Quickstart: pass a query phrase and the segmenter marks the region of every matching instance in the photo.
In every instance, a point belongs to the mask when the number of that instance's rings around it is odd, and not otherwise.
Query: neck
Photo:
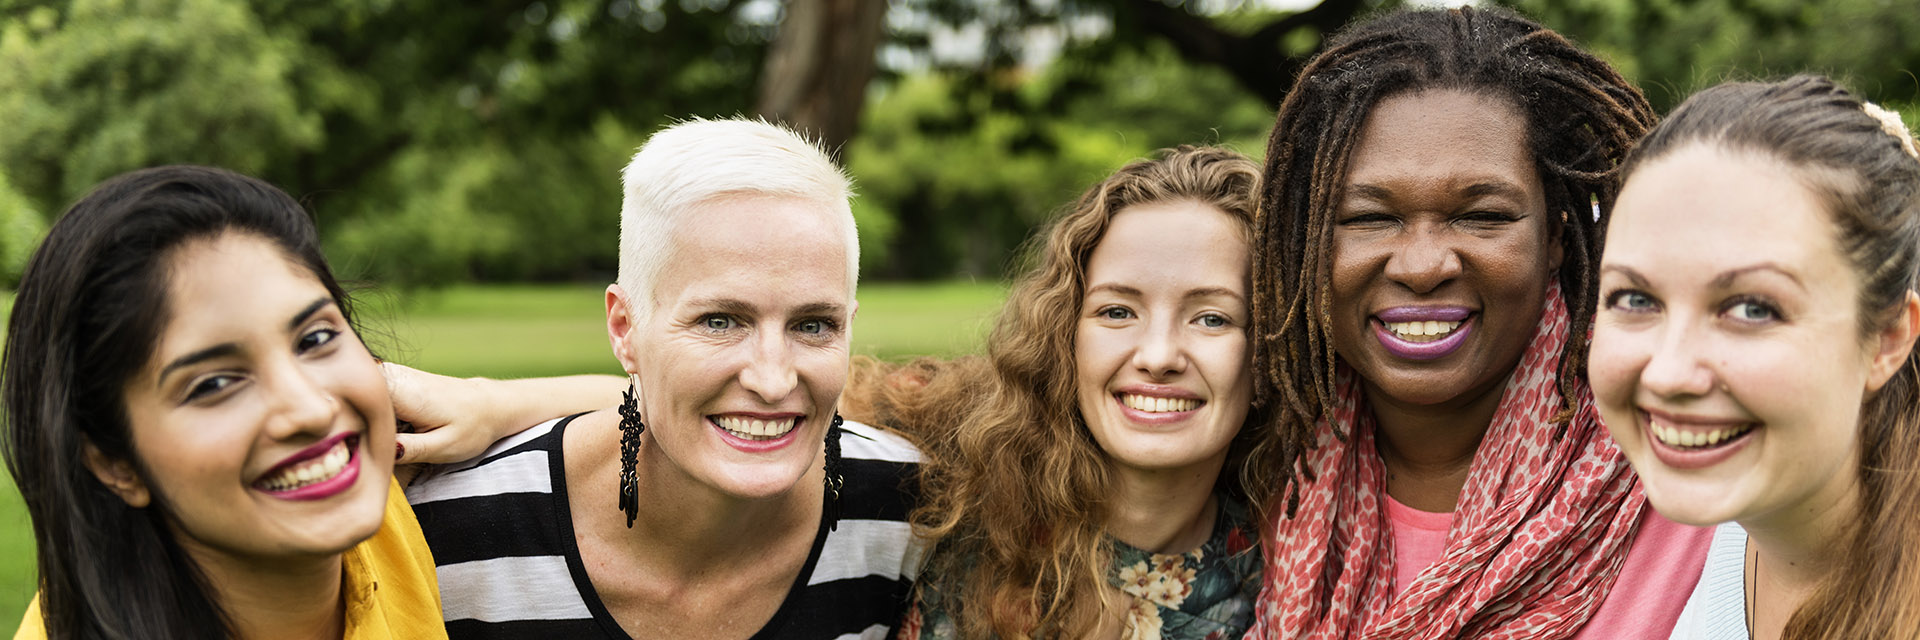
[[[1740,519],[1749,536],[1752,593],[1750,601],[1755,618],[1755,637],[1777,637],[1800,605],[1828,578],[1843,558],[1851,525],[1859,518],[1858,481],[1850,468],[1835,473],[1823,486],[1796,505],[1763,515]]]
[[[337,639],[343,637],[345,629],[341,554],[265,562],[217,553],[199,546],[182,537],[182,545],[204,573],[215,598],[225,613],[236,638]]]
[[[662,453],[654,438],[644,436],[636,462],[638,515],[629,530],[624,512],[613,508],[618,494],[620,469],[617,428],[592,429],[600,441],[582,447],[597,454],[582,482],[569,482],[570,488],[605,494],[605,509],[576,510],[573,516],[577,526],[605,537],[610,543],[622,547],[657,575],[693,579],[760,562],[772,536],[803,535],[812,540],[821,516],[824,472],[816,462],[788,492],[763,499],[747,499],[727,495],[699,482]]]
[[[1212,491],[1224,463],[1224,451],[1220,456],[1190,467],[1173,470],[1146,470],[1123,467],[1116,467],[1116,499],[1108,516],[1107,529],[1110,535],[1131,546],[1148,552],[1167,554],[1183,553],[1199,547],[1211,534],[1217,506],[1212,497]]]
[[[1431,512],[1451,512],[1457,507],[1458,497],[1467,479],[1473,460],[1497,410],[1507,384],[1504,380],[1475,396],[1440,405],[1412,405],[1398,402],[1370,384],[1366,386],[1368,403],[1376,422],[1376,447],[1384,462],[1387,474],[1387,494],[1408,507]]]

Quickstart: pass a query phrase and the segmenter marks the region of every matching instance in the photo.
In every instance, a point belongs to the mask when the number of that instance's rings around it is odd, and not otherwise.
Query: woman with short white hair
[[[787,638],[881,637],[902,611],[920,555],[905,521],[918,452],[899,436],[839,419],[834,408],[847,379],[858,253],[847,178],[817,147],[786,129],[762,122],[692,120],[654,134],[625,170],[619,278],[604,294],[609,342],[631,381],[622,406],[552,420],[500,441],[474,460],[429,470],[407,490],[436,556],[450,635],[457,637],[623,637]]]

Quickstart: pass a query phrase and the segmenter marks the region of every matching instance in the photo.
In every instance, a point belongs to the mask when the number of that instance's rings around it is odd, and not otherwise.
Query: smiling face
[[[1825,507],[1846,504],[1854,489],[1860,405],[1870,387],[1872,350],[1860,334],[1857,312],[1859,280],[1841,255],[1830,218],[1820,199],[1785,166],[1770,157],[1693,143],[1646,164],[1635,172],[1620,196],[1601,265],[1601,295],[1589,372],[1606,425],[1641,477],[1654,507],[1671,519],[1700,526],[1729,521],[1799,520]]]
[[[1172,471],[1209,468],[1216,472],[1224,461],[1228,446],[1243,424],[1252,398],[1247,335],[1248,243],[1239,225],[1220,210],[1190,200],[1130,206],[1116,214],[1087,265],[1087,290],[1077,323],[1075,353],[1079,408],[1095,440],[1119,466],[1139,470]]]
[[[674,251],[655,284],[651,299],[632,300],[631,304],[652,304],[643,324],[629,324],[631,317],[617,306],[630,303],[610,297],[610,331],[624,366],[637,377],[642,417],[649,428],[642,456],[661,456],[698,483],[738,498],[764,498],[786,493],[814,464],[848,375],[850,324],[856,307],[848,285],[845,236],[824,206],[802,200],[765,196],[731,196],[703,203],[674,232]]]
[[[321,283],[267,240],[230,232],[214,239],[192,241],[175,250],[169,260],[168,315],[152,358],[124,387],[133,448],[143,472],[133,484],[120,486],[116,492],[136,507],[157,499],[170,511],[175,535],[203,566],[221,564],[220,557],[245,561],[340,553],[375,533],[383,517],[394,453],[394,417],[380,370]]]
[[[1366,122],[1350,160],[1348,178],[1335,215],[1330,306],[1335,350],[1361,376],[1376,399],[1412,405],[1457,405],[1500,393],[1503,382],[1518,362],[1539,321],[1546,289],[1561,261],[1559,245],[1545,205],[1544,190],[1526,144],[1527,128],[1523,115],[1503,100],[1455,90],[1431,90],[1383,99]]]

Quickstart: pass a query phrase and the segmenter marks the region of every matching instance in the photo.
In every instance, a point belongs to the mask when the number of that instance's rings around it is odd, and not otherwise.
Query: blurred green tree
[[[264,177],[310,202],[344,273],[411,285],[465,280],[605,279],[614,267],[619,167],[644,136],[671,118],[754,112],[785,118],[841,149],[864,194],[856,204],[870,274],[913,278],[1000,274],[1010,251],[1045,215],[1123,161],[1174,143],[1224,141],[1257,152],[1273,106],[1323,38],[1359,14],[1398,6],[1400,0],[1326,0],[1294,12],[1254,0],[343,0],[317,4],[249,0],[0,0],[0,176],[0,231],[0,249],[33,242],[39,212],[56,212],[89,185],[120,171],[174,161],[218,164]],[[1920,47],[1920,12],[1887,0],[1830,0],[1816,6],[1784,0],[1503,0],[1609,55],[1664,108],[1697,87],[1725,78],[1813,69],[1841,75],[1870,98],[1914,110]]]

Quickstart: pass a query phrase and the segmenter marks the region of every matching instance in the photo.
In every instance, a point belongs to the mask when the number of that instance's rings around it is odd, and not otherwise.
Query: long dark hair
[[[1457,9],[1402,11],[1357,24],[1337,36],[1304,69],[1281,106],[1269,141],[1253,251],[1253,321],[1256,369],[1262,374],[1255,395],[1280,433],[1276,451],[1258,450],[1254,454],[1293,475],[1301,455],[1312,447],[1314,424],[1334,399],[1335,361],[1329,308],[1333,215],[1348,172],[1350,155],[1371,112],[1385,99],[1427,89],[1458,89],[1509,101],[1526,117],[1528,146],[1541,179],[1565,257],[1558,279],[1573,321],[1558,374],[1562,398],[1575,398],[1574,385],[1583,378],[1601,232],[1620,186],[1616,170],[1636,140],[1649,129],[1656,118],[1641,92],[1606,63],[1545,27],[1502,9],[1463,7]],[[1288,484],[1288,514],[1300,486],[1296,479]]]
[[[55,224],[26,267],[12,312],[0,378],[7,422],[0,448],[31,515],[36,538],[41,610],[50,638],[157,638],[231,636],[228,621],[200,571],[169,532],[167,503],[156,492],[149,507],[133,508],[102,484],[84,463],[84,449],[89,444],[110,459],[141,465],[132,448],[123,387],[152,357],[167,316],[168,259],[182,244],[231,232],[248,233],[274,243],[290,261],[311,271],[350,317],[347,299],[322,257],[314,225],[303,208],[287,194],[262,181],[212,167],[169,166],[131,172],[106,181],[70,207]]]
[[[1713,87],[1689,98],[1635,149],[1624,171],[1628,173],[1665,154],[1695,142],[1763,154],[1783,161],[1825,201],[1839,248],[1862,285],[1857,308],[1862,336],[1878,335],[1920,283],[1920,161],[1897,115],[1871,116],[1860,100],[1827,78],[1803,74],[1778,83],[1731,83]],[[1849,526],[1848,539],[1835,545],[1843,560],[1792,616],[1783,635],[1788,638],[1913,638],[1920,631],[1920,350],[1914,350],[1884,386],[1864,401],[1860,414],[1858,476],[1861,486],[1861,511]]]

